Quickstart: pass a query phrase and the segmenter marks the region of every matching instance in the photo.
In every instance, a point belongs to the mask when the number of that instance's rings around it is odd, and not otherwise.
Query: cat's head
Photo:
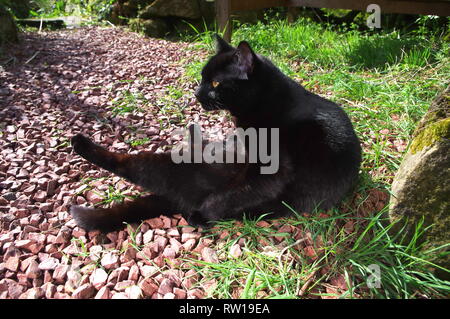
[[[248,43],[244,41],[240,42],[236,48],[230,45],[216,34],[216,53],[207,63],[201,72],[202,78],[200,85],[194,94],[205,110],[213,110],[226,109],[232,112],[246,103],[246,100],[252,100],[251,95],[255,93],[255,70],[258,66],[258,57],[253,51]]]

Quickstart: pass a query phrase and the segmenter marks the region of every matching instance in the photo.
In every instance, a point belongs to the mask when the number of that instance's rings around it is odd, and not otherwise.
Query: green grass
[[[161,97],[157,100],[156,105],[158,109],[158,119],[161,128],[165,128],[166,122],[170,124],[179,124],[187,119],[182,111],[187,107],[180,102],[184,94],[186,93],[174,86],[168,86],[167,90],[164,93]]]
[[[280,234],[275,228],[257,226],[258,220],[244,219],[243,223],[228,221],[221,221],[212,232],[215,237],[225,232],[235,234],[218,241],[217,247],[220,260],[218,264],[200,261],[196,258],[187,259],[204,279],[198,285],[203,287],[212,281],[214,289],[206,289],[209,298],[290,298],[324,296],[340,298],[403,298],[426,297],[446,297],[450,292],[450,283],[439,279],[430,273],[429,266],[438,267],[431,262],[437,250],[425,249],[418,239],[425,229],[419,224],[411,239],[399,238],[401,233],[393,236],[390,231],[393,226],[383,217],[385,209],[373,216],[365,218],[351,217],[351,214],[343,214],[336,211],[328,217],[321,217],[318,213],[305,217],[299,214],[282,222],[301,230],[302,237],[298,240],[286,233],[282,244],[273,239]],[[231,257],[228,252],[231,246],[242,238],[246,239],[242,255],[237,258]],[[342,278],[344,286],[337,290],[327,290],[326,281]],[[372,266],[379,269],[379,286],[369,286]],[[315,258],[304,254],[304,249],[298,245],[305,242],[313,247],[317,254]],[[351,232],[347,231],[343,224],[353,221],[355,229]],[[314,279],[311,283],[307,284],[310,277]]]
[[[345,298],[436,298],[449,296],[450,283],[435,277],[429,269],[440,268],[432,262],[445,247],[432,248],[420,239],[427,227],[419,224],[412,237],[402,238],[403,231],[394,231],[386,216],[387,207],[367,208],[364,201],[370,199],[370,189],[389,191],[392,180],[406,150],[417,121],[423,116],[435,95],[447,86],[450,75],[449,47],[441,30],[418,29],[407,34],[397,31],[360,31],[321,25],[307,20],[300,20],[290,25],[283,21],[274,21],[267,24],[242,25],[234,30],[232,44],[236,45],[242,40],[248,41],[256,52],[267,56],[288,75],[310,90],[340,104],[351,117],[364,149],[361,176],[355,198],[350,198],[339,208],[327,213],[328,218],[316,213],[306,217],[298,214],[282,223],[300,229],[309,245],[313,246],[317,254],[314,259],[304,253],[291,234],[286,234],[282,243],[276,241],[277,227],[258,227],[258,220],[245,219],[242,223],[227,221],[219,222],[211,236],[221,237],[216,246],[221,261],[217,264],[205,263],[192,256],[193,266],[202,276],[201,286],[211,287],[206,290],[209,298],[310,298],[318,295]],[[199,57],[192,60],[185,67],[185,76],[188,81],[199,82],[201,69],[206,61]],[[214,45],[211,36],[214,31],[196,34],[196,49],[214,53]],[[229,256],[229,248],[245,237],[242,255],[236,259]],[[380,270],[380,286],[371,288],[367,281],[371,278],[371,265]],[[336,279],[341,281],[341,288],[337,288]]]
[[[143,110],[144,105],[148,104],[148,100],[144,97],[142,93],[138,92],[134,92],[127,89],[119,96],[112,101],[112,105],[110,108],[113,116],[116,116]]]

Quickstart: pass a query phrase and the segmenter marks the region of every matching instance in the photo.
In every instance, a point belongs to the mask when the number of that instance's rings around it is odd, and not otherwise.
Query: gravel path
[[[215,121],[202,113],[192,94],[194,84],[179,80],[183,73],[183,64],[193,56],[188,44],[146,38],[117,28],[85,28],[59,32],[24,34],[21,44],[8,49],[9,65],[0,71],[0,222],[0,298],[203,298],[204,290],[194,287],[198,277],[193,270],[178,270],[183,261],[179,257],[191,253],[199,258],[214,258],[214,252],[203,250],[213,241],[200,238],[202,234],[191,227],[179,227],[187,224],[181,215],[174,218],[162,217],[148,220],[136,231],[136,226],[104,235],[79,229],[67,212],[71,204],[107,204],[108,198],[128,198],[143,191],[121,179],[91,165],[72,152],[69,141],[74,134],[82,132],[113,151],[136,152],[142,149],[164,151],[172,142],[169,135],[172,130],[192,121],[212,127],[216,126],[218,132],[230,125],[225,117],[218,115]],[[166,110],[164,103],[172,103],[172,110]],[[132,247],[145,245],[139,253]],[[130,105],[136,109],[130,111],[123,108]],[[173,109],[184,110],[176,113]]]

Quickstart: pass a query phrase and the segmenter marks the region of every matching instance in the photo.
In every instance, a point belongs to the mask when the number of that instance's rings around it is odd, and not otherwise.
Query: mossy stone
[[[390,202],[390,220],[395,221],[404,221],[397,224],[397,230],[406,223],[406,234],[412,234],[415,226],[423,219],[425,227],[432,225],[424,234],[422,241],[427,243],[426,248],[435,248],[450,243],[450,132],[449,103],[449,86],[438,98],[434,100],[427,113],[420,122],[415,132],[409,148],[394,179],[392,186],[392,194]],[[443,256],[436,251],[436,264],[450,270],[450,255]],[[436,274],[446,279],[450,279],[450,274],[437,269]],[[448,246],[441,252],[450,250]]]

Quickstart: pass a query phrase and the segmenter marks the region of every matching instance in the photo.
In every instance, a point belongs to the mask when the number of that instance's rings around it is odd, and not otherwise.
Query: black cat
[[[259,216],[268,212],[270,217],[281,217],[292,213],[283,202],[298,212],[311,212],[316,208],[326,210],[338,203],[357,180],[361,159],[360,144],[347,115],[338,105],[308,91],[285,75],[266,58],[253,52],[248,43],[243,40],[236,49],[217,36],[217,53],[208,62],[202,71],[202,81],[195,95],[205,110],[226,109],[235,117],[236,126],[245,129],[275,128],[279,130],[279,166],[276,174],[261,174],[261,168],[268,165],[258,159],[255,163],[248,160],[243,163],[173,163],[170,152],[160,153],[143,152],[136,155],[112,153],[97,145],[81,134],[72,138],[73,150],[87,160],[101,167],[151,191],[154,195],[143,197],[132,202],[106,209],[97,209],[73,206],[70,211],[80,227],[90,230],[110,231],[121,227],[124,222],[134,222],[162,215],[183,214],[190,224],[204,226],[213,221],[230,218],[241,219],[244,213],[248,216]],[[251,145],[245,142],[247,148]]]

